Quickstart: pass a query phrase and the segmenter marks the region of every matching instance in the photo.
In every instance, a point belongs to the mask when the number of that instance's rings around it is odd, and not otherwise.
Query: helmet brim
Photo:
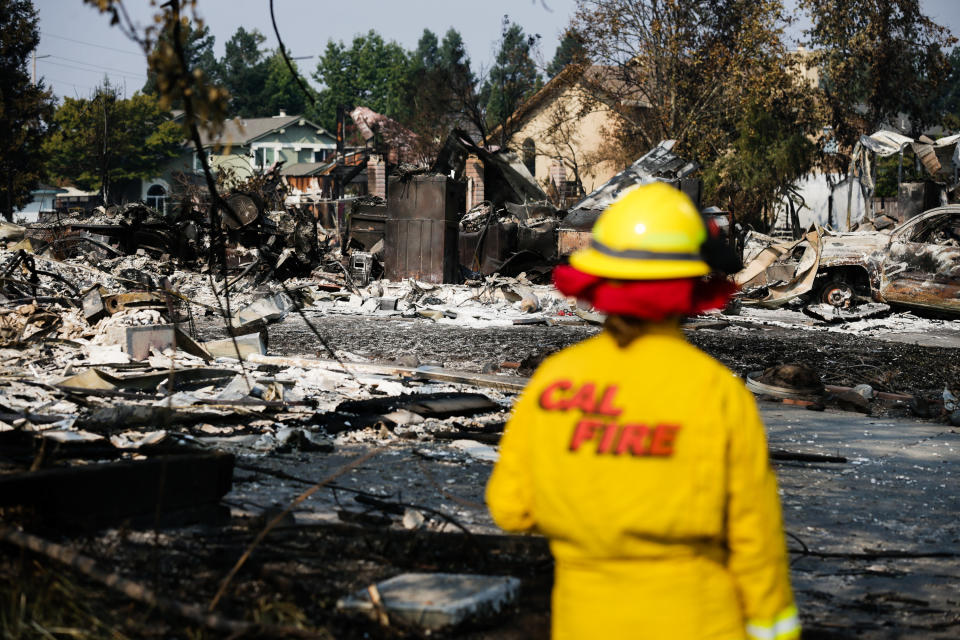
[[[591,248],[587,248],[573,253],[570,257],[570,265],[583,272],[600,277],[622,280],[653,280],[698,277],[704,276],[710,273],[710,268],[704,260],[637,260],[611,256]]]

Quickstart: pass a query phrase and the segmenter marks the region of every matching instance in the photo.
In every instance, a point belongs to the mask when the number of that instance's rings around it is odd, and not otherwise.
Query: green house
[[[216,172],[229,167],[240,180],[267,169],[278,161],[284,161],[286,166],[302,163],[323,162],[335,156],[336,138],[330,132],[298,115],[286,115],[283,111],[277,116],[259,118],[235,119],[227,122],[221,135],[215,138],[202,134],[202,141],[212,169]],[[162,211],[167,210],[171,196],[180,182],[203,183],[202,169],[192,144],[185,144],[183,153],[169,162],[159,176],[142,182],[140,198],[148,205]]]

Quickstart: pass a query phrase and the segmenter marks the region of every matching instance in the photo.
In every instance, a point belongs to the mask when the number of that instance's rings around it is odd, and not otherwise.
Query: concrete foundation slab
[[[237,351],[239,351],[240,358],[245,359],[252,354],[257,354],[262,355],[266,354],[266,346],[264,342],[263,337],[260,333],[252,333],[224,339],[204,342],[203,345],[210,354],[214,358],[220,357],[237,358]]]
[[[436,630],[454,626],[469,618],[494,615],[515,601],[519,595],[520,580],[512,577],[459,574],[406,573],[377,584],[376,589],[379,594],[383,609],[391,620],[398,621],[428,630]],[[379,608],[372,602],[369,590],[364,589],[338,601],[338,608],[345,611],[361,613],[377,618]]]
[[[132,360],[144,360],[149,357],[152,349],[162,352],[168,349],[176,349],[176,341],[174,325],[169,324],[161,325],[131,326],[125,328],[125,339],[122,347]]]

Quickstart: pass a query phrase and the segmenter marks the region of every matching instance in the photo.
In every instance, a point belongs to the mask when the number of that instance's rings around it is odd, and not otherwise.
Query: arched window
[[[535,175],[535,171],[536,149],[534,141],[530,138],[523,140],[522,149],[523,162],[531,175]]]
[[[159,184],[154,184],[148,188],[146,199],[146,205],[162,213],[165,212],[165,206],[168,196],[165,188]]]

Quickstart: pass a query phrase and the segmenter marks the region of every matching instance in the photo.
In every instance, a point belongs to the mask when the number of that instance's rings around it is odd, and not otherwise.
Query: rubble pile
[[[143,600],[147,605],[221,631],[247,633],[291,637],[308,625],[328,624],[335,637],[419,637],[457,625],[485,637],[497,637],[481,616],[514,615],[544,631],[550,579],[549,554],[540,538],[502,536],[485,511],[483,492],[510,409],[538,364],[555,350],[598,333],[604,316],[580,307],[548,284],[553,265],[589,241],[592,223],[606,205],[633,185],[660,179],[698,196],[694,165],[674,154],[667,140],[567,212],[554,208],[515,154],[484,150],[454,131],[433,168],[404,169],[392,177],[387,197],[340,198],[314,210],[285,204],[289,193],[277,169],[224,192],[229,209],[214,221],[201,193],[172,218],[136,203],[24,226],[0,224],[0,517],[24,530],[0,526],[0,540],[64,556],[60,547],[28,537],[27,530],[89,533],[85,566],[117,560],[131,576],[152,576],[159,552],[174,571],[155,586],[190,598],[191,604]],[[790,242],[739,228],[731,215],[714,212],[712,218],[743,249],[742,294],[726,310],[683,322],[689,340],[731,367],[760,399],[761,408],[786,434],[771,451],[798,495],[835,481],[826,465],[853,465],[834,475],[850,482],[852,469],[894,467],[895,452],[942,436],[960,421],[960,322],[956,317],[960,207],[949,204],[896,224],[878,217],[847,234],[816,226]],[[461,182],[468,156],[485,165],[489,199],[466,209]],[[906,433],[912,444],[860,446],[852,424]],[[787,519],[805,538],[842,523],[832,503],[830,515],[806,525],[802,505],[792,505]],[[213,611],[222,596],[222,618],[193,616],[199,601]],[[917,606],[928,627],[940,608]],[[939,466],[914,469],[939,482]],[[817,433],[803,432],[804,420],[817,423]]]

